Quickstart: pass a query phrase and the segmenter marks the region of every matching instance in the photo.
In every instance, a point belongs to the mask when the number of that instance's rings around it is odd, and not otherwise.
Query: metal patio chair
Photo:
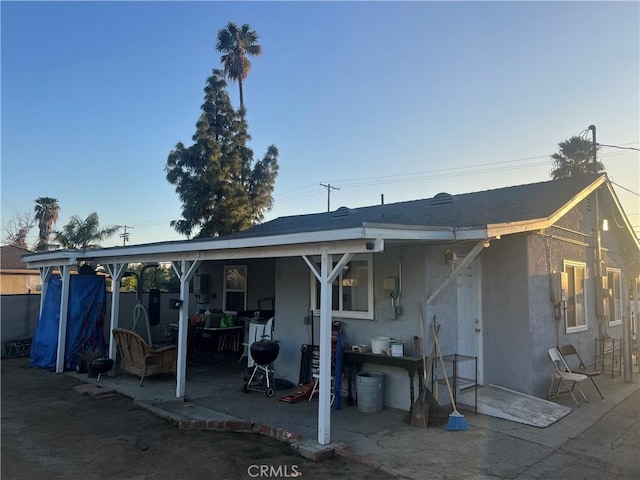
[[[580,406],[573,392],[573,388],[577,387],[581,394],[585,402],[589,402],[578,383],[587,380],[587,376],[583,374],[573,373],[568,366],[564,358],[557,348],[551,348],[547,351],[554,368],[547,398],[549,400],[555,398],[564,393],[570,393],[574,401],[579,408]],[[560,389],[563,384],[566,390],[562,391]]]
[[[601,371],[592,370],[588,369],[576,349],[572,344],[566,344],[558,346],[558,349],[565,359],[571,362],[571,358],[575,356],[576,360],[574,361],[579,365],[576,367],[572,365],[571,370],[574,373],[586,375],[592,383],[603,400],[604,398],[600,390],[593,377],[601,375]]]

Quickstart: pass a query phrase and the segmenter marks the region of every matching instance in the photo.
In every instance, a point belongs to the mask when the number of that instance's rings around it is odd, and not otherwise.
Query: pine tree
[[[263,220],[265,212],[271,208],[273,203],[272,194],[278,170],[276,146],[270,146],[263,159],[254,164],[253,151],[246,145],[250,139],[246,122],[239,113],[233,109],[226,89],[227,85],[222,70],[214,69],[206,84],[204,102],[201,107],[202,113],[197,123],[192,145],[187,147],[180,141],[170,153],[165,168],[167,181],[173,185],[182,202],[182,219],[171,221],[171,225],[177,232],[190,237],[210,237],[227,235],[246,229]]]

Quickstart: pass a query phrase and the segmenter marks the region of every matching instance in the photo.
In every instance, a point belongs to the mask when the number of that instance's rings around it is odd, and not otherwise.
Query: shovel
[[[426,428],[428,424],[429,404],[434,401],[430,391],[427,387],[430,378],[435,352],[435,340],[430,355],[428,365],[425,357],[426,343],[423,321],[423,316],[421,304],[419,302],[419,314],[420,328],[423,340],[422,356],[423,366],[423,387],[417,399],[413,404],[411,408],[411,416],[410,425]],[[433,335],[437,335],[440,326],[438,324]]]

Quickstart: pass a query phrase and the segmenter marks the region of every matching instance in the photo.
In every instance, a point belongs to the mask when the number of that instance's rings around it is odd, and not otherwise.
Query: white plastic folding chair
[[[551,383],[548,394],[547,399],[553,399],[564,393],[570,393],[574,401],[578,407],[580,406],[573,392],[573,388],[577,387],[585,401],[588,402],[587,398],[578,383],[587,380],[588,376],[581,374],[573,373],[568,366],[564,358],[557,348],[549,348],[548,353],[549,357],[554,367]],[[560,389],[563,384],[567,390],[561,391]]]
[[[320,377],[319,373],[313,373],[312,376],[314,380],[314,383],[311,394],[308,401],[311,402],[315,394],[318,393],[319,395],[319,381]],[[332,375],[331,379],[330,402],[330,406],[334,406],[333,405],[335,399],[334,386],[334,378]]]

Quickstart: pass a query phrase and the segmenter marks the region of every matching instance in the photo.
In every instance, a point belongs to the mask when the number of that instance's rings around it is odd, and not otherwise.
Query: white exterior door
[[[458,354],[463,355],[476,356],[478,360],[478,384],[483,384],[482,326],[479,265],[479,261],[475,260],[458,274],[457,282],[458,344]],[[459,362],[458,371],[458,376],[470,379],[474,379],[474,361]]]

